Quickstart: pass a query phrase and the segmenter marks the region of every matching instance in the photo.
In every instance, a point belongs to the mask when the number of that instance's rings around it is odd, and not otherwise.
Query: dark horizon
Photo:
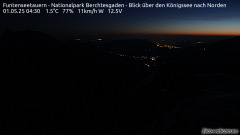
[[[96,34],[88,34],[72,35],[62,36],[64,35],[53,34],[42,31],[38,31],[53,37],[54,38],[58,40],[79,40],[77,39],[84,40],[93,40],[101,38],[101,39],[106,40],[115,40],[134,39],[146,39],[151,41],[160,39],[177,40],[186,40],[190,38],[190,39],[203,40],[208,40],[208,39],[213,42],[215,42],[219,40],[231,38],[240,36],[238,35],[177,35],[159,34],[102,34],[104,35]],[[17,30],[11,29],[7,29],[7,30],[1,33],[0,34],[1,35],[2,35],[7,31],[19,32],[31,30],[29,31],[36,31],[38,30],[31,29]]]

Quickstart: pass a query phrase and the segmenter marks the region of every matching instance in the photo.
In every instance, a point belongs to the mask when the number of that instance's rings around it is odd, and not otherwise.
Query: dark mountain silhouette
[[[124,117],[130,108],[136,108],[130,106],[135,100],[127,96],[127,90],[132,88],[140,80],[146,76],[149,72],[143,64],[124,58],[114,55],[106,53],[72,42],[60,43],[49,36],[42,33],[31,31],[16,32],[8,31],[0,37],[1,59],[1,97],[2,109],[6,110],[1,118],[4,123],[4,129],[0,131],[3,134],[15,134],[23,132],[27,134],[37,133],[41,132],[43,134],[48,133],[54,134],[83,133],[85,130],[91,134],[116,130],[115,127],[128,119]]]
[[[215,56],[223,58],[224,57],[228,58],[233,57],[233,58],[235,57],[239,57],[240,53],[239,55],[240,47],[240,37],[235,37],[235,38],[223,40],[216,43],[212,44],[208,46],[206,46],[207,52],[208,50],[209,57],[214,57],[213,56],[214,54]],[[210,55],[212,54],[212,56]]]
[[[235,37],[235,38],[223,40],[212,44],[206,45],[202,45],[195,47],[191,47],[184,49],[180,51],[175,55],[176,57],[172,59],[171,63],[175,63],[174,64],[184,68],[195,72],[229,72],[233,71],[237,73],[238,75],[237,69],[239,66],[239,61],[238,63],[240,56],[239,52],[240,50],[239,42],[240,44],[240,39],[239,37]]]
[[[54,38],[43,33],[35,31],[29,30],[23,31],[19,31],[15,32],[15,31],[8,30],[6,31],[1,35],[0,40],[3,42],[8,42],[9,44],[14,43],[22,44],[25,43],[29,44],[30,43],[42,44],[46,43],[50,44],[48,43],[53,43],[57,42]]]
[[[232,46],[232,45],[236,47],[239,47],[235,45],[239,44],[240,40],[240,36],[239,36],[237,37],[236,37],[229,39],[222,40],[218,42],[211,44],[213,45],[222,46],[220,45],[225,45]]]
[[[44,57],[48,55],[51,55],[56,52],[57,48],[56,47],[58,43],[59,42],[52,37],[40,32],[30,30],[22,31],[18,31],[18,32],[7,30],[7,31],[3,33],[0,37],[0,39],[1,47],[0,45],[1,50],[1,54],[8,55],[13,57],[19,55],[28,57],[27,54],[28,55],[37,56],[39,57],[40,55]],[[30,59],[32,57],[30,56],[29,56]]]

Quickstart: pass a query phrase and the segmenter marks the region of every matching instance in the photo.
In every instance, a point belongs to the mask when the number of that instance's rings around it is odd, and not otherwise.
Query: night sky
[[[45,14],[1,14],[0,29],[1,33],[8,29],[15,30],[21,30],[30,29],[45,32],[57,36],[69,36],[67,37],[75,36],[97,34],[97,35],[114,34],[151,34],[174,35],[230,35],[235,36],[240,35],[240,0],[155,0],[149,1],[137,0],[133,0],[130,2],[167,3],[165,2],[182,3],[219,3],[219,2],[227,4],[227,8],[205,8],[199,9],[195,8],[179,9],[176,8],[172,9],[168,8],[160,9],[156,8],[150,9],[132,9],[124,8],[122,14],[93,14],[95,15],[87,14]],[[65,0],[49,0],[48,3],[52,2],[75,3],[87,2],[92,3],[96,2],[107,3],[113,3],[117,2],[122,3],[128,3],[131,1],[125,0],[85,0],[71,0],[73,1]],[[3,2],[10,3],[14,2],[17,3],[45,3],[45,1],[30,0],[20,1],[3,0]]]

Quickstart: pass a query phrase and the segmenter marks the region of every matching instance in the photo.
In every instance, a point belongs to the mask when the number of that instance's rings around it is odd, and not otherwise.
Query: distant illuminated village
[[[202,45],[204,43],[203,41],[189,40],[190,41],[182,40],[178,41],[168,40],[156,40],[151,42],[158,46],[156,47],[162,48],[169,49],[173,54],[175,51],[176,50],[186,47],[198,45]],[[162,61],[162,64],[166,64],[165,59],[164,61],[164,56],[159,56],[163,54],[156,55],[156,54],[154,55],[150,53],[148,53],[145,55],[132,55],[121,53],[114,52],[112,51],[107,52],[110,53],[114,55],[117,55],[121,57],[125,57],[137,60],[142,62],[145,66],[150,67],[155,67],[156,65],[156,61],[157,61],[161,63],[160,61]],[[78,38],[74,41],[95,44],[97,48],[101,48],[101,45],[105,45],[103,44],[109,42],[107,41],[102,38],[97,38],[93,40],[82,40]],[[151,50],[146,50],[147,52],[151,52]]]

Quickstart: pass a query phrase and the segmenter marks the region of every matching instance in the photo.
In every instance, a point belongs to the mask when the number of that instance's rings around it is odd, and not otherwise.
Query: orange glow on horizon
[[[152,34],[155,35],[187,35],[192,36],[190,35],[195,36],[240,36],[240,32],[236,31],[237,32],[229,32],[231,31],[224,32],[220,31],[216,32],[206,32],[208,31],[204,32],[200,31],[192,32],[193,31],[185,32],[181,31],[183,32],[152,32],[148,31],[144,32],[135,32],[131,31],[130,33],[130,31],[128,32],[124,31],[126,32],[121,32],[118,34],[138,34],[149,35],[147,34],[152,35]]]
[[[160,33],[156,32],[149,32],[143,33],[144,32],[140,33],[122,33],[125,34],[144,34],[149,35],[147,34],[162,35],[187,35],[192,36],[190,35],[195,36],[240,36],[240,33],[209,33],[205,32],[207,33],[201,32],[203,33],[193,32],[182,32],[168,33],[158,32]]]
[[[178,32],[174,33],[166,33],[164,34],[166,35],[195,35],[198,36],[196,35],[203,36],[240,36],[240,33],[215,33],[211,32],[213,33],[207,32]],[[163,34],[165,33],[159,33],[159,34]],[[157,32],[156,34],[158,34]]]

